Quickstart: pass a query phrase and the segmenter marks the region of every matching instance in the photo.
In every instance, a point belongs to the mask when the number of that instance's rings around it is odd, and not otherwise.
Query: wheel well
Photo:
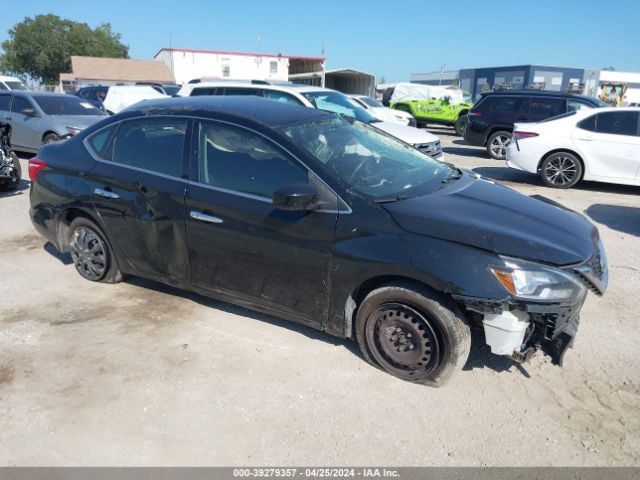
[[[469,110],[468,109],[466,110],[461,110],[458,115],[458,118],[463,115],[469,114],[468,113]]]
[[[47,130],[42,136],[42,140],[44,143],[44,138],[47,136],[51,134],[53,134],[59,137],[59,136],[55,131]]]
[[[68,245],[69,227],[73,220],[79,217],[83,217],[97,224],[98,225],[97,220],[90,214],[83,210],[76,208],[70,208],[64,211],[63,211],[59,218],[57,235],[58,237],[58,244],[62,252],[68,251]]]
[[[502,131],[503,131],[511,133],[513,132],[513,127],[493,127],[489,132],[486,137],[483,144],[485,147],[490,137],[497,132]]]
[[[352,339],[355,332],[353,328],[358,309],[364,299],[370,292],[383,285],[393,283],[413,284],[420,287],[431,289],[429,285],[409,277],[394,275],[386,275],[372,278],[363,282],[354,289],[348,298],[345,304],[345,316],[344,320],[345,328],[345,336]]]
[[[585,168],[584,161],[580,155],[576,152],[570,149],[564,148],[559,148],[550,151],[543,156],[540,160],[537,166],[537,171],[539,172],[542,164],[546,158],[550,156],[555,153],[563,152],[568,153],[573,155],[577,158],[581,165],[582,169],[580,180],[584,177],[585,172]]]

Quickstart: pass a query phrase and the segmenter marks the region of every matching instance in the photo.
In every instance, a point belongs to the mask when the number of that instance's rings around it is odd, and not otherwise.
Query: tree
[[[27,17],[9,30],[9,38],[2,43],[4,53],[0,58],[0,69],[20,75],[27,75],[44,83],[57,83],[60,73],[71,71],[70,56],[77,55],[103,57],[128,58],[128,46],[121,43],[121,34],[112,32],[110,24],[104,23],[93,29],[85,23],[76,22],[51,14],[46,15],[38,15],[33,18]]]

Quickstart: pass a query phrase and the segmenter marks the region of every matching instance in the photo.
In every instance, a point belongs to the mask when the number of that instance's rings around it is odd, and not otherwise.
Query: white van
[[[19,78],[8,76],[0,76],[0,90],[29,90],[26,86]]]

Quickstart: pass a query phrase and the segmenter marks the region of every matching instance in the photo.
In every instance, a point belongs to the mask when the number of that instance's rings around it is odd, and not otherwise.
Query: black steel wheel
[[[110,247],[100,229],[91,221],[83,217],[78,217],[72,221],[69,227],[69,235],[68,244],[72,260],[77,271],[85,279],[96,282],[116,283],[122,279],[122,275],[116,263]]]
[[[358,308],[356,318],[356,337],[363,355],[367,361],[401,379],[433,386],[441,386],[460,370],[466,361],[470,347],[470,337],[469,328],[461,312],[450,298],[417,284],[400,282],[382,286],[370,292],[363,300]]]
[[[417,374],[431,372],[439,362],[439,340],[431,324],[424,314],[412,306],[393,302],[380,305],[372,314],[372,318],[367,323],[366,332],[367,344],[373,347],[371,353],[377,362],[386,370],[394,372],[399,377],[411,377]]]
[[[545,159],[542,163],[540,169],[540,175],[545,185],[555,188],[567,189],[573,186],[582,178],[582,165],[579,159],[574,155],[568,152],[556,152]]]

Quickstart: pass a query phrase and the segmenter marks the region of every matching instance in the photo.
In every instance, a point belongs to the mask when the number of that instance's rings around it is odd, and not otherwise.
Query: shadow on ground
[[[636,236],[640,236],[640,208],[636,207],[604,204],[594,204],[584,211],[590,218],[596,222],[604,225],[611,229]]]
[[[483,330],[479,328],[472,328],[471,331],[472,342],[468,360],[463,368],[464,372],[480,368],[487,368],[496,372],[502,372],[511,370],[512,368],[518,370],[526,379],[531,377],[523,365],[517,363],[510,357],[502,355],[496,355],[491,352],[490,347],[486,344]]]
[[[9,191],[0,189],[0,198],[14,196],[19,195],[23,195],[24,191],[29,189],[31,182],[22,178],[17,189]]]

